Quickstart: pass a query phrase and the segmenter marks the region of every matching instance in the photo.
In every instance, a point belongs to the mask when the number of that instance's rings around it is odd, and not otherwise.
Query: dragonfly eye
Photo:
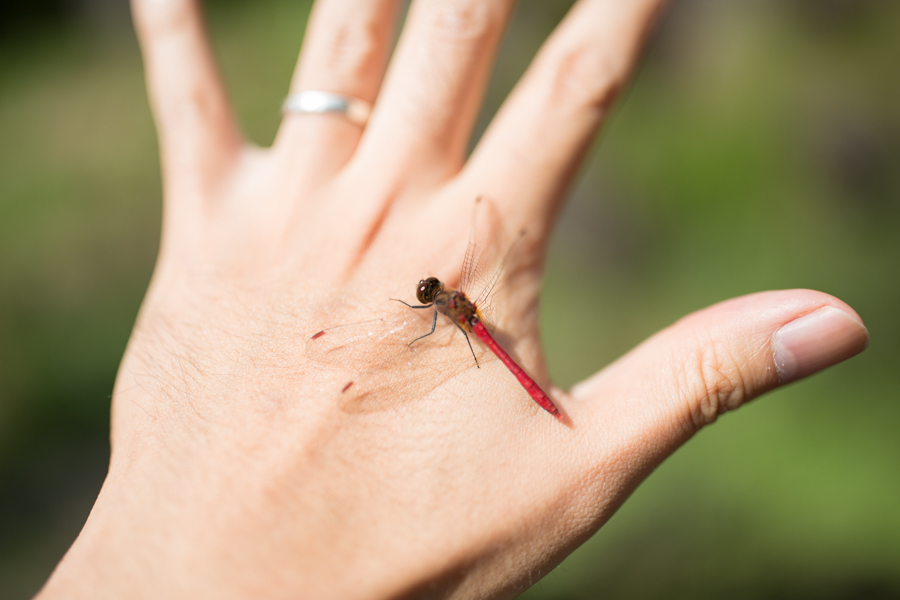
[[[432,303],[439,292],[443,290],[443,284],[435,277],[430,277],[420,281],[417,289],[416,296],[419,302],[423,304],[428,304]]]

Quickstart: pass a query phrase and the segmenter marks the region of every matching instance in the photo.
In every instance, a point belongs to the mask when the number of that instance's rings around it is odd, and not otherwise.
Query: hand
[[[548,570],[603,524],[649,472],[704,425],[770,389],[825,368],[864,349],[868,335],[856,312],[830,295],[802,290],[763,293],[726,302],[683,319],[567,393],[548,386],[536,321],[541,270],[549,236],[563,193],[617,92],[625,81],[660,1],[582,0],[554,33],[467,160],[467,144],[500,37],[512,7],[511,0],[438,0],[414,2],[402,39],[383,78],[398,3],[394,0],[320,0],[315,7],[292,89],[333,91],[378,103],[365,128],[334,115],[287,115],[272,149],[250,148],[242,138],[216,71],[196,3],[188,0],[134,0],[134,9],[160,141],[165,184],[164,226],[157,268],[119,372],[113,399],[112,454],[109,475],[84,530],[41,594],[45,597],[361,597],[510,596]],[[388,387],[402,366],[375,372],[351,398],[340,391],[364,367],[356,361],[325,362],[312,351],[309,336],[326,326],[366,319],[366,310],[406,311],[401,305],[371,308],[392,298],[410,298],[417,280],[435,274],[455,286],[478,195],[485,199],[478,227],[502,251],[525,228],[498,300],[506,348],[547,389],[566,417],[562,424],[539,409],[498,361],[483,353],[480,372],[458,338],[452,349],[424,347],[423,352],[457,352],[466,365],[435,381],[404,371],[402,386]]]

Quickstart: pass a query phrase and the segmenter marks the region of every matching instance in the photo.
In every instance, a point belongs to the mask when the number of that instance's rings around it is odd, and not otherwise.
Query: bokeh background
[[[599,534],[522,597],[532,599],[631,598],[900,598],[900,69],[900,3],[883,0],[676,0],[660,23],[634,83],[624,94],[576,184],[549,262],[542,317],[551,370],[560,384],[572,384],[686,313],[733,296],[773,288],[809,287],[835,294],[855,307],[871,329],[871,346],[861,357],[757,401],[706,430],[657,470]],[[81,527],[102,481],[108,458],[108,408],[114,375],[153,265],[158,239],[161,194],[157,150],[127,6],[120,0],[1,0],[0,11],[0,598],[28,598],[38,590]],[[271,142],[308,13],[308,0],[208,1],[210,27],[228,83],[249,136],[262,145]],[[481,125],[490,117],[570,1],[523,0],[503,47]]]

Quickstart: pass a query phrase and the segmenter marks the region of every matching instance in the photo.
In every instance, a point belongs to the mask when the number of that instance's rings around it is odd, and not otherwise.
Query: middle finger
[[[374,161],[383,166],[386,160],[391,160],[394,173],[413,173],[432,182],[442,180],[459,171],[499,43],[514,4],[514,0],[416,0],[411,6],[406,25],[390,65],[374,112],[359,147],[357,158],[364,161]]]

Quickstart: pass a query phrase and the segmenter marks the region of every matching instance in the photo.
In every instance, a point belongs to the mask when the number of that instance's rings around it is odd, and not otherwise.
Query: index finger
[[[476,183],[474,187],[496,199],[509,212],[525,213],[526,221],[550,225],[565,191],[618,92],[627,79],[639,54],[644,38],[664,0],[579,0],[546,42],[477,145],[460,178]]]

